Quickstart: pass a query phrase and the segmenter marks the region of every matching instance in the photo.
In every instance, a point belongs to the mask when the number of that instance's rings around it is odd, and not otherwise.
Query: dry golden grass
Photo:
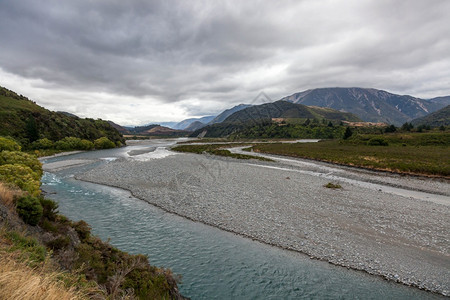
[[[22,300],[31,299],[61,300],[78,299],[83,299],[83,296],[72,288],[66,288],[62,282],[58,280],[59,273],[55,272],[40,272],[27,266],[27,265],[14,259],[13,255],[6,255],[3,252],[0,258],[0,299]]]
[[[0,202],[4,204],[7,207],[12,210],[15,206],[14,201],[15,196],[20,196],[23,192],[20,191],[9,187],[5,184],[2,182],[0,182]]]

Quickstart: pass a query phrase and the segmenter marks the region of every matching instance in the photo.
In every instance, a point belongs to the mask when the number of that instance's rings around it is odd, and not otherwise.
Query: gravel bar
[[[450,292],[450,206],[396,194],[355,184],[356,180],[386,184],[390,182],[401,188],[415,187],[420,182],[421,186],[416,189],[437,193],[445,198],[449,191],[449,182],[404,176],[389,176],[384,173],[355,171],[321,163],[316,167],[316,171],[322,169],[326,176],[316,176],[304,171],[311,171],[312,165],[299,163],[263,162],[240,160],[209,155],[179,154],[163,158],[144,161],[122,158],[104,165],[76,178],[83,180],[128,189],[133,195],[167,211],[266,243],[306,254],[312,258],[327,261],[334,264],[382,276],[386,279],[449,296]],[[331,178],[343,188],[335,189],[324,188]],[[330,167],[340,176],[332,177],[326,167]]]

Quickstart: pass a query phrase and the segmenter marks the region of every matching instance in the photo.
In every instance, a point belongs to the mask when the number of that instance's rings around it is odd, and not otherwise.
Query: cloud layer
[[[140,124],[156,121],[179,120],[186,117],[215,113],[234,105],[251,101],[261,90],[275,100],[289,94],[311,88],[330,86],[349,86],[372,87],[422,97],[450,95],[450,1],[442,0],[376,1],[335,1],[331,0],[291,1],[96,1],[20,0],[0,2],[0,84],[28,96],[42,105],[52,109],[69,111],[78,115],[111,119],[122,124]]]

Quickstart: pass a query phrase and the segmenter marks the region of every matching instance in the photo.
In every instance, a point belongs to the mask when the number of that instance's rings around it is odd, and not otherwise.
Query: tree
[[[352,136],[353,133],[351,129],[349,128],[351,127],[346,127],[346,129],[344,133],[343,139],[345,140]]]
[[[396,128],[394,125],[392,125],[388,126],[385,130],[385,133],[391,133],[396,132],[397,129]]]
[[[28,138],[30,142],[33,142],[39,139],[39,133],[36,122],[34,118],[35,117],[29,117],[27,121],[25,129],[26,131],[27,138]]]
[[[405,131],[410,131],[415,127],[410,123],[406,122],[402,125],[401,129]]]

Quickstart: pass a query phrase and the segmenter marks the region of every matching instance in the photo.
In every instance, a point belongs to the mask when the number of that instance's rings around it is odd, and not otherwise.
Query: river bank
[[[140,161],[121,158],[78,177],[84,180],[128,189],[137,197],[173,213],[270,244],[304,253],[314,258],[377,275],[412,286],[447,295],[450,289],[449,248],[448,231],[450,227],[450,212],[448,206],[370,189],[340,181],[344,189],[334,190],[323,188],[329,179],[298,172],[298,167],[276,169],[277,163],[239,162],[235,160],[201,155],[178,154],[165,158]]]

